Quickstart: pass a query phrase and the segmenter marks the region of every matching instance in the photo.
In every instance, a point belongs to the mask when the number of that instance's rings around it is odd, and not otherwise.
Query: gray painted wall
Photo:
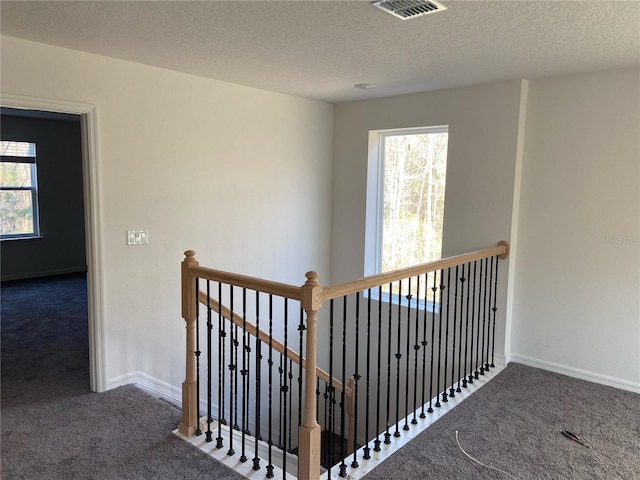
[[[1,120],[2,139],[36,142],[39,195],[40,225],[42,237],[38,239],[1,241],[1,281],[82,271],[86,270],[81,129],[80,116],[69,116],[64,120],[60,120],[10,115],[3,109]]]

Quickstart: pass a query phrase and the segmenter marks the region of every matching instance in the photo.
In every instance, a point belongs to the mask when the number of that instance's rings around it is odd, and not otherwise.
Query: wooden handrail
[[[383,273],[372,275],[356,280],[342,283],[327,287],[323,287],[322,296],[322,301],[325,301],[341,297],[382,285],[388,284],[403,279],[451,267],[497,255],[502,259],[507,258],[509,251],[509,244],[505,241],[500,241],[496,247],[489,248],[418,265]]]
[[[216,312],[220,313],[234,324],[240,327],[246,326],[246,331],[251,335],[258,338],[262,342],[267,345],[271,344],[275,350],[283,354],[286,352],[286,356],[294,362],[306,369],[306,359],[302,357],[296,352],[287,347],[286,350],[282,343],[275,339],[269,337],[268,333],[256,328],[251,322],[247,321],[237,314],[230,311],[228,307],[222,306],[216,301],[212,299],[207,299],[207,293],[199,291],[199,302],[204,305],[209,307]],[[320,368],[316,366],[316,376],[328,384],[331,378],[329,374]],[[343,384],[334,378],[331,384],[337,391],[343,391]],[[351,388],[347,386],[344,390],[347,397],[352,397],[352,392]]]
[[[266,280],[219,270],[203,267],[196,265],[190,268],[191,276],[245,288],[291,299],[300,301],[301,297],[301,287]]]

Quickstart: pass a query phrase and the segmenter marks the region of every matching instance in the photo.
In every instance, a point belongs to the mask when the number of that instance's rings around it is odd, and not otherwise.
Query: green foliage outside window
[[[35,163],[24,163],[20,161],[12,162],[9,158],[22,156],[20,149],[15,149],[23,144],[33,147],[28,150],[27,155],[35,155],[35,145],[24,142],[2,142],[2,153],[11,155],[11,157],[4,157],[0,165],[0,236],[12,236],[33,235],[37,234],[36,227],[36,168]]]
[[[382,272],[440,259],[442,251],[442,230],[444,211],[448,136],[447,132],[432,133],[388,135],[384,137],[384,193],[382,247]],[[425,292],[429,292],[429,298],[437,301],[438,295],[434,298],[432,290],[433,284],[433,275],[425,283],[424,278],[418,292],[416,284],[412,285],[410,293],[406,284],[402,286],[402,291],[398,292],[398,286],[393,287],[395,293],[417,295],[421,298],[425,298]],[[439,277],[435,282],[439,286]]]

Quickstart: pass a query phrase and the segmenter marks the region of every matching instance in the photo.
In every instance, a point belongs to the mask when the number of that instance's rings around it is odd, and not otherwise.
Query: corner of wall
[[[505,354],[506,358],[510,358],[511,354],[511,339],[513,319],[513,310],[517,256],[520,201],[521,183],[524,149],[526,130],[526,122],[529,88],[529,81],[526,79],[521,79],[520,84],[520,96],[517,137],[515,157],[515,166],[513,188],[512,211],[509,254],[507,296],[506,308],[505,341]]]

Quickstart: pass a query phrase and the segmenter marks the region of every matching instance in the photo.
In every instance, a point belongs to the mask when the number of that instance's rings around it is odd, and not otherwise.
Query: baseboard
[[[113,389],[120,386],[132,384],[144,391],[157,398],[162,398],[176,405],[181,405],[182,399],[181,389],[140,371],[134,371],[121,376],[110,379],[107,383],[107,390]]]
[[[550,371],[571,377],[580,379],[636,393],[640,393],[640,383],[625,380],[567,366],[523,355],[513,353],[506,356],[507,363],[511,362],[520,363],[525,365]]]
[[[14,274],[6,275],[2,275],[1,280],[3,282],[7,281],[24,280],[45,277],[69,274],[76,273],[80,273],[87,272],[87,266],[83,266],[81,267],[76,267],[57,269],[43,271],[23,273]]]

